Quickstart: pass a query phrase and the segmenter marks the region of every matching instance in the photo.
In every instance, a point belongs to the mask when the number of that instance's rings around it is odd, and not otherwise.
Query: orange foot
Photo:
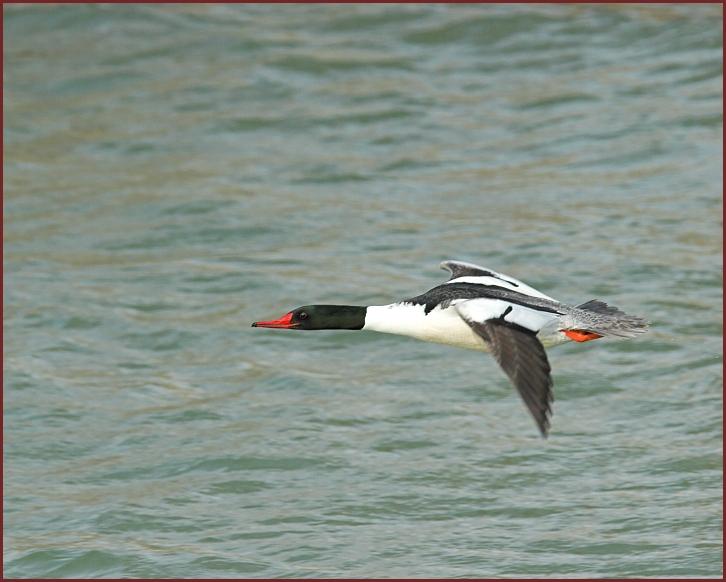
[[[592,332],[584,330],[576,329],[572,329],[568,330],[563,330],[565,334],[571,339],[577,342],[584,342],[596,339],[603,337],[602,335]]]

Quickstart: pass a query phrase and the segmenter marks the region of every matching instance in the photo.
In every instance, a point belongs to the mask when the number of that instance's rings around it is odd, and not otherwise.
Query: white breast
[[[368,306],[363,330],[369,330],[408,336],[426,341],[451,345],[457,347],[484,351],[488,351],[485,342],[462,319],[454,307],[458,301],[453,301],[451,305],[444,309],[436,307],[425,315],[425,306],[403,303],[397,303],[380,306]]]

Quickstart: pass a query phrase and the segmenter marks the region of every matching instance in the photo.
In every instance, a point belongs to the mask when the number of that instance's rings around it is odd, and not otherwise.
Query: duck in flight
[[[368,330],[408,336],[423,340],[491,353],[514,385],[534,419],[543,437],[547,437],[552,412],[553,386],[548,359],[544,348],[572,341],[585,342],[604,337],[629,338],[647,331],[648,324],[643,318],[629,315],[599,300],[591,300],[578,306],[562,303],[512,277],[470,263],[451,260],[441,262],[441,267],[451,273],[449,280],[416,297],[381,306],[310,305],[297,308],[275,320],[254,322],[253,327],[311,330],[341,329],[352,330]]]

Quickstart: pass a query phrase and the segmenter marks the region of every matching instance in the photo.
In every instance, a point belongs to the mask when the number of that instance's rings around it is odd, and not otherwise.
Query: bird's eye
[[[301,312],[297,315],[300,320],[304,320],[308,319],[309,315],[305,312]]]

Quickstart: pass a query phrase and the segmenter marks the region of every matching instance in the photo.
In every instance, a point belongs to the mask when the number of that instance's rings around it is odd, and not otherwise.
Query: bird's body
[[[438,306],[425,314],[425,306],[411,303],[394,303],[388,305],[368,306],[363,330],[375,331],[412,337],[419,340],[443,344],[461,348],[485,351],[490,351],[487,343],[464,322],[456,310],[455,306],[443,307]]]
[[[492,270],[459,261],[445,261],[440,265],[451,272],[451,279],[421,295],[386,305],[361,307],[352,306],[312,305],[293,310],[278,320],[254,323],[253,326],[304,329],[360,329],[408,336],[421,340],[492,353],[518,390],[542,432],[546,437],[553,398],[549,364],[544,348],[572,341],[582,342],[606,336],[632,337],[647,330],[647,324],[643,319],[629,315],[600,301],[593,300],[576,307],[557,301],[520,281]]]

